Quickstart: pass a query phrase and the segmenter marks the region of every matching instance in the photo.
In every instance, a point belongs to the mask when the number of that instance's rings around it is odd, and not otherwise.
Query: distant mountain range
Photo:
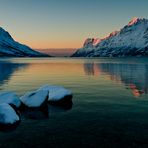
[[[49,55],[55,57],[69,57],[75,52],[76,52],[77,49],[75,48],[51,48],[47,49],[35,49],[38,51]]]
[[[71,56],[76,57],[117,57],[136,56],[148,56],[148,19],[142,18],[133,18],[128,24],[119,31],[112,32],[111,34],[106,37],[102,39],[87,38],[85,42],[84,41],[84,46],[80,49],[79,49]]]
[[[27,46],[19,43],[14,40],[9,33],[2,28],[0,26],[0,57],[9,57],[7,56],[12,57],[45,57],[49,56],[49,55],[42,53],[39,52],[34,50]]]

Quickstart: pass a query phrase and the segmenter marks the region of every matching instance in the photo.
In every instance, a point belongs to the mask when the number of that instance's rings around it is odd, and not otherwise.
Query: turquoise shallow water
[[[22,120],[19,126],[13,131],[5,133],[0,132],[0,147],[29,147],[33,146],[38,147],[77,147],[121,147],[148,147],[148,88],[148,58],[118,58],[80,59],[58,58],[5,58],[0,60],[0,91],[15,91],[20,96],[29,91],[34,90],[45,84],[60,85],[69,89],[74,93],[73,102],[73,106],[68,108],[60,108],[49,106],[48,111],[48,119],[44,119],[42,113],[36,113],[36,115],[42,118],[37,119],[32,119],[30,114],[26,114],[22,116]]]

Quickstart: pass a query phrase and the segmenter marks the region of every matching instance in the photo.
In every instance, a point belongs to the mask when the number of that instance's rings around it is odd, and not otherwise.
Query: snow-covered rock
[[[21,102],[19,98],[15,93],[11,92],[2,92],[4,93],[0,93],[0,104],[5,103],[9,104],[14,105],[18,108],[21,106]]]
[[[3,103],[4,104],[0,104],[0,124],[15,124],[15,123],[20,121],[20,118],[15,111],[9,104]]]
[[[97,40],[98,43],[96,45],[95,39],[87,39],[84,44],[84,46],[80,49],[77,50],[76,53],[73,54],[73,57],[100,57],[98,56],[107,57],[116,57],[135,56],[148,56],[148,19],[142,18],[134,18],[124,27],[119,31],[112,32],[112,33],[102,39]]]
[[[22,57],[38,57],[47,56],[49,55],[44,54],[34,50],[27,46],[19,43],[14,40],[9,33],[2,28],[0,26],[0,56],[7,56]]]
[[[28,107],[35,108],[41,107],[45,104],[46,104],[47,101],[48,103],[48,90],[36,90],[38,91],[29,92],[25,94],[25,95],[20,98],[23,104]]]
[[[69,90],[63,87],[59,86],[45,85],[40,88],[38,89],[41,90],[48,90],[49,94],[48,97],[48,101],[51,102],[57,102],[61,101],[66,102],[67,101],[71,101],[72,97],[72,92]]]

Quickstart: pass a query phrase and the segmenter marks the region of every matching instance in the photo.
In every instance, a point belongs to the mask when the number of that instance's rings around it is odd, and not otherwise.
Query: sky
[[[107,35],[113,31],[118,30],[128,23],[133,17],[141,17],[148,18],[148,0],[0,0],[0,25],[11,34],[14,39],[22,43],[26,44],[35,49],[60,48],[78,48],[82,46],[85,39],[91,37],[97,38],[101,38]]]

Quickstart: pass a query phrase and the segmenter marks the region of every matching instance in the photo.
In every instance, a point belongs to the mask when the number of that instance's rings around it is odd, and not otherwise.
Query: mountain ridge
[[[8,32],[1,27],[0,28],[0,57],[48,57],[48,55],[34,50],[29,47],[14,40],[10,34],[8,33],[10,32]]]
[[[119,31],[115,31],[111,33],[107,36],[102,39],[98,39],[98,43],[96,45],[95,43],[97,39],[91,38],[86,39],[82,48],[77,50],[72,56],[73,57],[116,57],[135,56],[148,56],[148,19],[142,18],[133,18],[129,23],[120,30]]]

